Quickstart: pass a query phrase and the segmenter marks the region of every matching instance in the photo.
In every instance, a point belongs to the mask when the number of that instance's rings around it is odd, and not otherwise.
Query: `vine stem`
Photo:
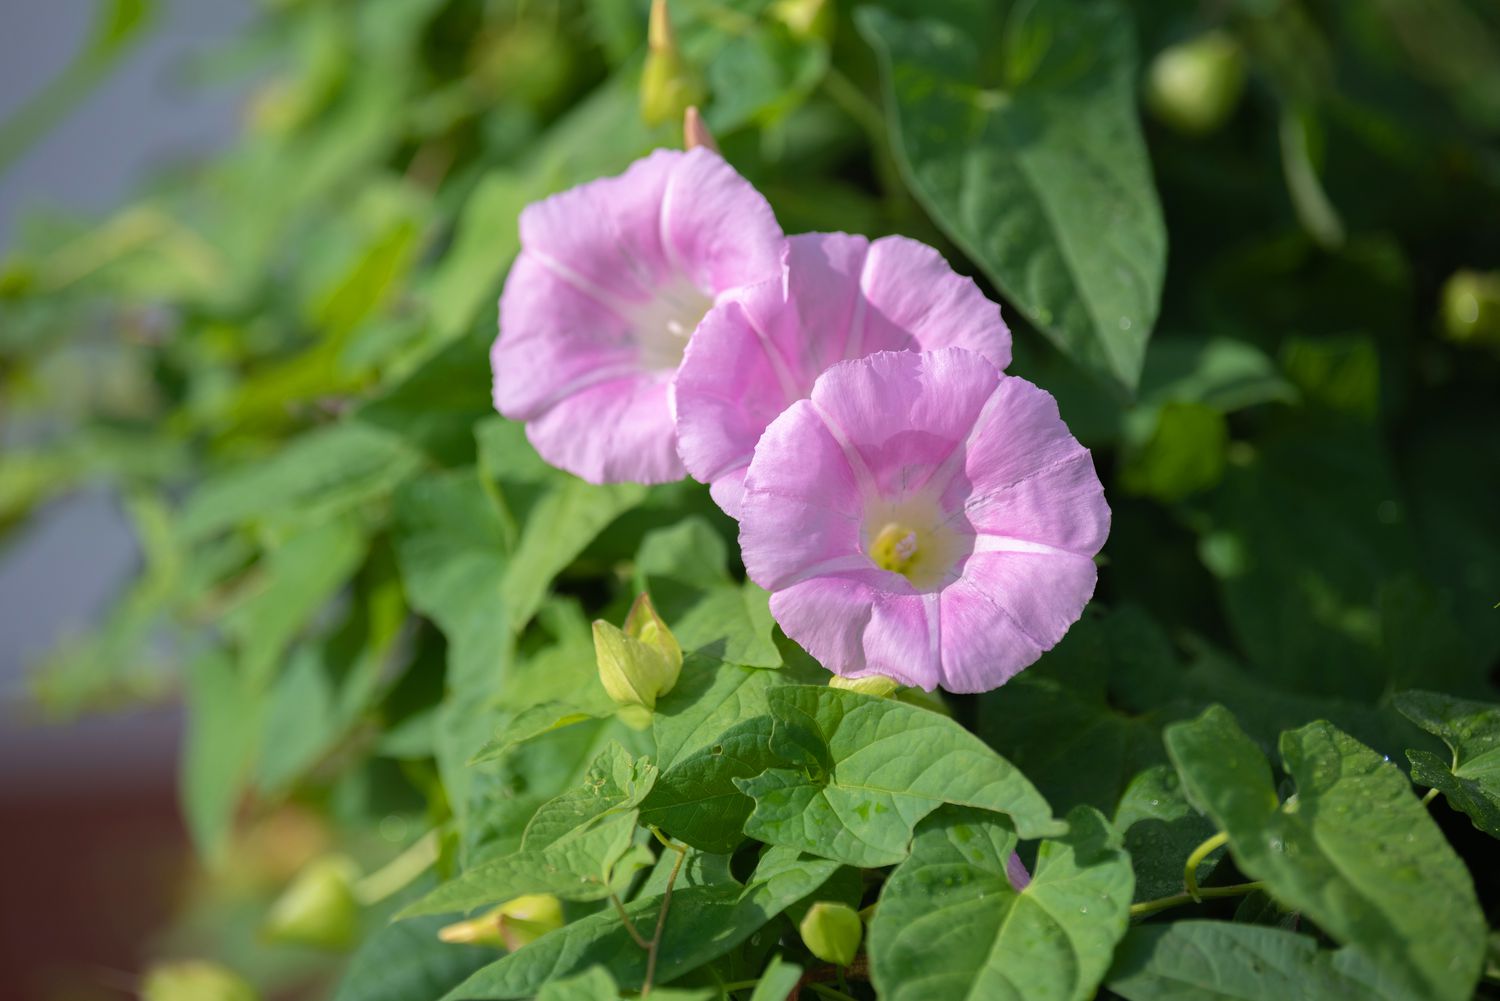
[[[1196,875],[1197,868],[1207,856],[1228,842],[1227,832],[1220,831],[1200,844],[1190,855],[1184,865],[1184,885],[1189,896],[1195,903],[1201,899]]]
[[[661,941],[675,883],[688,853],[688,849],[667,839],[653,826],[652,831],[662,843],[676,852],[677,857],[666,883],[662,904],[652,939],[647,947],[648,953],[647,966],[640,997],[644,999],[649,997],[654,979]]]
[[[1422,805],[1425,806],[1429,804],[1438,795],[1440,790],[1434,786],[1425,794],[1421,801]]]
[[[1220,887],[1206,887],[1197,889],[1197,899],[1185,892],[1173,896],[1135,904],[1130,907],[1129,916],[1133,918],[1141,917],[1174,907],[1200,902],[1204,899],[1222,898],[1243,895],[1262,889],[1264,884],[1259,881]]]
[[[622,903],[616,894],[610,893],[609,898],[629,935],[641,949],[650,949],[650,943],[638,931],[629,917]]]

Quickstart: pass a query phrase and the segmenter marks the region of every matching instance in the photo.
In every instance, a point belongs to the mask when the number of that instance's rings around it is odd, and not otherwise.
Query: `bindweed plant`
[[[137,529],[144,569],[97,632],[61,649],[37,676],[39,704],[59,716],[182,692],[188,715],[180,789],[185,819],[208,872],[161,948],[201,958],[156,969],[144,989],[156,1001],[270,996],[292,988],[341,1001],[668,999],[1452,999],[1500,995],[1500,611],[1500,298],[1499,21],[1479,3],[1199,3],[760,0],[362,0],[269,4],[240,55],[281,60],[248,108],[244,139],[96,227],[38,218],[0,274],[6,461],[0,469],[0,523],[18,527],[45,501],[102,479],[118,491]]]

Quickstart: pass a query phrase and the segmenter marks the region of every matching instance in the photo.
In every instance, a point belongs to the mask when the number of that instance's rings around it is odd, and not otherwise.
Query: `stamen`
[[[882,527],[870,544],[869,557],[880,568],[903,574],[908,572],[917,559],[919,548],[918,538],[914,530],[898,522],[889,522]]]

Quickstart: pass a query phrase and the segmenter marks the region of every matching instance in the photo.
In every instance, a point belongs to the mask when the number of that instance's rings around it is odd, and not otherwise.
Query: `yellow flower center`
[[[891,521],[885,524],[874,537],[869,546],[868,554],[873,562],[880,568],[905,575],[911,570],[918,557],[918,539],[915,531],[900,522]]]

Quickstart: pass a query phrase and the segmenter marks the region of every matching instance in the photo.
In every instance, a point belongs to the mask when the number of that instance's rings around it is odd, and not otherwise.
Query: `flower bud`
[[[1243,53],[1233,38],[1221,31],[1212,31],[1188,42],[1165,49],[1151,62],[1146,85],[1146,101],[1152,113],[1166,125],[1182,133],[1197,135],[1210,133],[1224,124],[1236,108],[1244,88],[1245,72]]]
[[[679,678],[683,654],[675,638],[654,609],[648,595],[642,593],[634,603],[625,621],[623,630],[601,620],[594,621],[593,630],[600,680],[612,700],[622,707],[652,711],[655,707],[657,698],[671,690]]]
[[[476,918],[446,926],[438,931],[439,938],[445,942],[495,946],[513,952],[563,926],[564,920],[560,900],[549,894],[539,894],[519,897]]]
[[[829,680],[829,687],[846,690],[879,697],[891,697],[900,687],[899,683],[893,679],[879,675],[871,675],[859,678],[850,678],[836,675]]]
[[[146,973],[141,991],[142,1001],[258,1001],[259,996],[252,986],[231,970],[212,962],[192,960],[157,964]]]
[[[786,26],[792,36],[799,40],[826,40],[832,35],[834,16],[832,0],[775,0],[770,9],[771,16]]]
[[[838,966],[848,966],[853,962],[863,935],[863,927],[858,912],[845,904],[833,902],[819,902],[812,905],[800,924],[800,932],[804,943],[812,954],[820,959]]]
[[[308,863],[273,906],[264,927],[264,935],[272,941],[310,946],[332,950],[343,950],[353,945],[358,931],[360,906],[353,889],[359,871],[351,860],[343,856],[325,856]]]
[[[706,97],[706,89],[699,73],[685,61],[678,47],[667,10],[666,0],[653,0],[648,28],[648,53],[642,70],[640,100],[642,117],[648,126],[656,126],[665,122],[681,120],[688,106],[702,105]]]
[[[1443,331],[1447,338],[1458,343],[1487,343],[1500,347],[1500,271],[1478,272],[1465,269],[1454,273],[1445,284],[1442,291],[1441,311]]]

